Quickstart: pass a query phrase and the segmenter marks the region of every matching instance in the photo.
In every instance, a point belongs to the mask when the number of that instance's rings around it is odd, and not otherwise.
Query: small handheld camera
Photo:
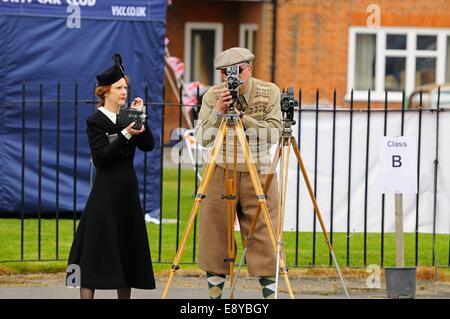
[[[292,87],[288,87],[287,92],[281,94],[281,110],[283,114],[283,120],[290,123],[291,125],[295,125],[294,114],[294,108],[299,106],[299,104],[297,100],[296,100],[294,96],[294,92]]]
[[[234,105],[238,99],[239,93],[239,86],[244,83],[243,82],[239,77],[239,66],[231,66],[227,68],[226,67],[227,81],[227,87],[231,94],[233,101],[233,102],[229,107],[229,111],[234,109]]]
[[[136,122],[132,129],[140,130],[145,121],[146,117],[145,105],[144,105],[141,110],[136,109],[129,107],[131,106],[127,107],[120,108],[118,116],[118,125],[123,128],[125,128],[133,122]]]

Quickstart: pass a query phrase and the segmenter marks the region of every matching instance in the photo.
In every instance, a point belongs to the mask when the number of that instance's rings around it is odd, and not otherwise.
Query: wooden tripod
[[[267,206],[265,193],[262,188],[260,180],[256,170],[246,137],[241,119],[233,112],[229,112],[221,121],[217,136],[212,149],[210,158],[204,171],[203,178],[200,185],[186,226],[184,232],[181,243],[174,260],[169,277],[161,298],[165,300],[172,283],[174,274],[179,268],[179,264],[189,235],[191,231],[201,203],[206,196],[205,192],[216,165],[217,158],[221,150],[229,128],[234,128],[234,159],[236,164],[236,154],[237,150],[236,137],[243,150],[245,160],[258,201],[258,211],[262,211],[271,241],[274,252],[277,252],[277,244],[274,229]],[[228,250],[229,256],[231,285],[233,286],[234,274],[234,257],[230,257],[235,251],[234,242],[234,205],[236,188],[235,185],[236,177],[234,181],[226,184],[228,212],[228,230],[229,234],[228,239]],[[294,297],[287,273],[284,259],[281,257],[280,262],[283,276],[286,282],[290,297],[293,299]],[[228,171],[226,176],[228,177]]]
[[[279,205],[277,239],[278,246],[277,249],[277,270],[282,259],[281,247],[283,244],[283,229],[285,206],[286,208],[287,181],[289,164],[290,148],[292,146],[298,162],[315,211],[316,215],[319,220],[329,251],[332,257],[340,279],[346,297],[350,298],[341,272],[334,251],[333,247],[329,238],[323,218],[318,205],[301,156],[297,142],[292,134],[291,123],[289,120],[283,120],[283,133],[277,146],[276,152],[266,179],[264,190],[266,194],[275,174],[278,163],[280,161]],[[249,232],[245,238],[243,254],[231,289],[231,296],[235,287],[241,266],[246,254],[248,245],[251,240],[261,209],[260,205],[256,211]],[[278,271],[276,274],[276,282],[275,299],[277,298],[278,284]],[[285,158],[285,148],[287,148],[287,155]]]

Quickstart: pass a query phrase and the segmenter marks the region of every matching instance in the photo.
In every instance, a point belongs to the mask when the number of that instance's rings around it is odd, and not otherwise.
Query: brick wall
[[[305,103],[314,104],[316,89],[320,89],[321,95],[320,103],[327,104],[332,102],[333,91],[335,87],[338,95],[337,105],[349,106],[344,99],[347,88],[348,31],[350,26],[365,26],[368,17],[371,13],[366,12],[369,4],[378,4],[381,8],[381,26],[408,27],[435,27],[450,28],[450,0],[416,0],[412,1],[394,0],[299,0],[287,1],[279,0],[276,60],[276,77],[275,82],[281,87],[292,86],[302,89]],[[356,107],[364,107],[366,103],[356,103]],[[267,14],[272,10],[266,5]],[[379,103],[374,106],[383,106]]]
[[[320,90],[320,105],[326,105],[333,102],[333,89],[337,91],[337,105],[348,107],[348,101],[343,100],[347,89],[348,32],[351,26],[365,26],[368,17],[371,13],[366,10],[371,3],[381,6],[381,26],[400,27],[431,27],[450,28],[450,0],[290,0],[279,0],[277,23],[276,72],[275,82],[281,89],[290,86],[303,89],[303,104],[315,104],[316,89]],[[186,22],[222,22],[224,32],[223,49],[239,45],[239,23],[254,23],[258,24],[257,43],[255,51],[254,76],[267,81],[271,81],[272,59],[272,38],[273,6],[271,2],[210,1],[206,0],[191,1],[186,0],[177,0],[168,8],[167,25],[167,35],[171,41],[169,49],[173,56],[184,58],[184,26]],[[168,106],[166,110],[165,133],[165,143],[169,141],[169,133],[178,126],[178,112],[176,107]],[[176,102],[172,94],[166,80],[166,101]],[[366,107],[367,103],[355,103],[355,107]],[[383,103],[374,103],[372,107],[382,107]],[[398,107],[398,104],[391,104],[390,107]]]
[[[172,5],[168,7],[166,33],[171,42],[168,47],[172,56],[176,56],[184,60],[184,35],[186,22],[218,22],[223,24],[223,49],[234,47],[239,45],[239,27],[241,23],[255,23],[259,25],[261,20],[261,3],[247,2],[227,2],[200,0],[195,1],[189,0],[175,0]],[[169,143],[172,130],[178,127],[179,119],[179,111],[177,106],[166,105],[165,114],[165,126],[164,139],[165,143]],[[165,100],[170,103],[178,103],[166,78],[165,83]],[[264,66],[264,60],[258,58],[255,65],[255,74],[257,75]],[[258,48],[260,47],[259,42],[260,32],[257,32]],[[187,127],[187,123],[183,119],[183,127]],[[207,63],[213,63],[213,61],[208,61]]]

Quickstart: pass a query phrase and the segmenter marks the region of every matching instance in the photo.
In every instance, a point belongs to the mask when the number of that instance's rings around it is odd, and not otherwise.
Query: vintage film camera
[[[299,105],[298,101],[296,100],[294,96],[294,92],[292,87],[288,87],[286,93],[282,93],[280,102],[281,106],[281,110],[283,114],[283,119],[285,122],[289,122],[291,125],[295,125],[294,115],[294,111],[295,107],[298,107]]]
[[[131,106],[125,107],[120,108],[118,116],[118,125],[123,128],[125,128],[133,122],[136,122],[132,129],[140,130],[145,121],[146,117],[147,118],[145,105],[144,105],[141,110],[131,108]]]
[[[227,87],[231,94],[233,102],[229,107],[229,111],[234,111],[234,106],[238,99],[239,95],[239,86],[244,83],[243,82],[239,77],[239,66],[231,66],[226,68],[227,80]]]

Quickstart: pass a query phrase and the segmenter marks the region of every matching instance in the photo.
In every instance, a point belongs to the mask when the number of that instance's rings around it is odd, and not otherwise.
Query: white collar
[[[99,107],[98,110],[99,110],[103,113],[115,124],[116,124],[116,122],[117,114],[113,112],[112,112],[104,107]]]

